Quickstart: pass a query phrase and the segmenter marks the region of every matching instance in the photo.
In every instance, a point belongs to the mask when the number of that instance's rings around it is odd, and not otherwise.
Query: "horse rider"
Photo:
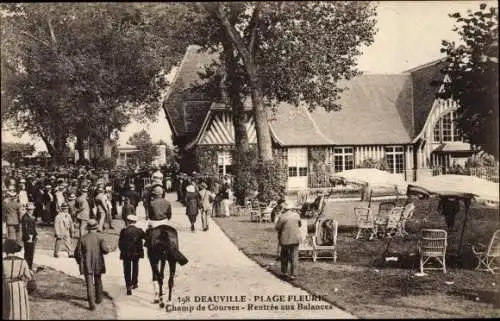
[[[147,219],[149,220],[149,225],[154,228],[160,225],[166,225],[170,219],[172,215],[171,205],[167,200],[162,197],[163,193],[163,189],[160,185],[155,185],[151,190],[151,200],[148,207],[149,210]]]

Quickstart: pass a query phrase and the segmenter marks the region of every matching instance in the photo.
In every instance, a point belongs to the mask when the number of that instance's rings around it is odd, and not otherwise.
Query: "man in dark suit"
[[[136,208],[140,199],[138,192],[135,190],[135,186],[134,184],[130,184],[129,189],[125,194],[125,197],[129,198],[130,201],[132,205]]]
[[[104,257],[109,251],[109,249],[101,235],[96,233],[98,226],[98,222],[94,219],[89,219],[87,225],[88,233],[82,236],[78,242],[75,251],[74,256],[78,264],[79,264],[80,274],[84,275],[87,289],[87,296],[90,310],[95,310],[95,304],[100,304],[102,301],[103,291],[101,275],[106,272]]]
[[[127,226],[121,230],[118,244],[120,251],[120,259],[123,260],[123,264],[124,276],[126,285],[127,295],[132,295],[132,289],[136,289],[138,286],[139,260],[144,257],[143,240],[145,237],[144,231],[134,225],[137,221],[137,217],[134,215],[128,215],[126,219],[127,221]]]

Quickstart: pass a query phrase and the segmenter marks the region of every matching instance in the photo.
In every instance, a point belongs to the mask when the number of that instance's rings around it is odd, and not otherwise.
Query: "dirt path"
[[[150,267],[147,259],[140,260],[139,287],[131,296],[126,296],[122,270],[122,263],[119,259],[119,252],[113,252],[106,256],[107,273],[103,277],[104,288],[114,300],[117,308],[118,319],[199,319],[216,318],[220,319],[305,318],[354,318],[352,315],[323,301],[308,301],[312,298],[307,292],[277,278],[247,257],[229,240],[215,223],[210,220],[210,229],[206,232],[201,231],[201,222],[197,221],[197,231],[193,233],[189,228],[188,220],[184,213],[185,209],[178,202],[173,202],[173,216],[170,224],[179,231],[180,249],[190,261],[187,265],[177,268],[172,304],[168,306],[169,312],[152,304],[153,290]],[[50,266],[72,275],[78,275],[78,270],[74,259],[64,258],[55,259],[47,254],[36,253],[35,264]],[[215,303],[208,301],[224,300],[228,303]],[[168,266],[165,272],[168,280]],[[167,197],[173,199],[173,194]],[[285,306],[291,309],[284,310]],[[271,302],[276,300],[284,302]]]

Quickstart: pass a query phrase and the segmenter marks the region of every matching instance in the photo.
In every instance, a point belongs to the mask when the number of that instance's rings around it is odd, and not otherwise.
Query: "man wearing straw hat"
[[[33,271],[33,264],[34,254],[37,237],[36,223],[36,219],[34,216],[35,205],[30,201],[26,206],[26,212],[21,219],[22,234],[22,238],[24,245],[24,258],[28,264],[29,268]]]
[[[285,211],[277,219],[275,227],[278,232],[279,244],[281,247],[281,251],[280,255],[281,259],[281,273],[283,277],[287,276],[288,266],[290,263],[290,279],[295,279],[296,277],[295,273],[297,269],[298,261],[298,249],[300,241],[300,233],[301,221],[300,216],[297,212],[297,207],[290,203],[285,203],[284,208]]]
[[[21,242],[21,230],[20,226],[21,218],[22,211],[21,206],[16,200],[17,195],[14,189],[9,189],[7,192],[7,197],[3,200],[2,205],[2,212],[4,217],[5,217],[4,221],[7,226],[7,238],[10,239],[16,240],[17,242]]]
[[[96,232],[98,228],[98,223],[94,218],[87,221],[87,227],[88,233],[82,236],[79,241],[75,250],[74,256],[79,266],[80,274],[85,276],[87,291],[87,297],[90,310],[95,310],[96,304],[100,304],[102,302],[103,292],[102,280],[101,275],[105,273],[106,271],[104,256],[109,253],[109,249],[103,238],[98,234]]]

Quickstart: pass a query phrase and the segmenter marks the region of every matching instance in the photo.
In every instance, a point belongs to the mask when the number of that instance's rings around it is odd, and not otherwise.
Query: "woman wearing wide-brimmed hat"
[[[3,244],[3,250],[7,255],[3,260],[3,319],[16,320],[29,320],[29,305],[28,294],[25,282],[31,280],[33,276],[32,272],[29,268],[27,262],[21,257],[15,254],[21,251],[22,247],[19,243],[11,239],[7,239]]]

